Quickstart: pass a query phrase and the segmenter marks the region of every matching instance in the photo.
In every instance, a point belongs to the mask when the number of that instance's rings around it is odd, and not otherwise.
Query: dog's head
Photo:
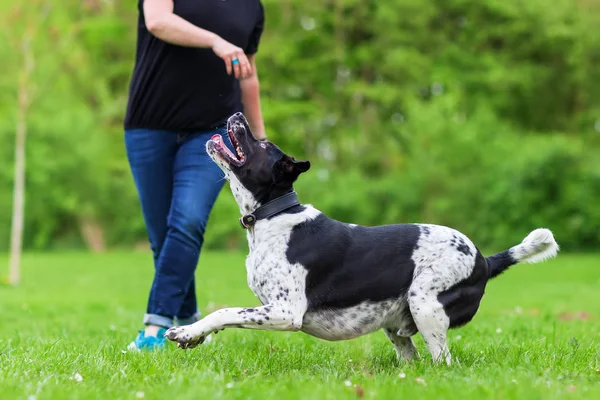
[[[301,173],[308,171],[310,167],[310,161],[299,161],[286,154],[276,145],[268,141],[260,141],[255,139],[250,129],[248,122],[242,113],[236,113],[227,120],[227,130],[228,136],[235,150],[235,155],[226,146],[221,135],[214,135],[206,144],[207,153],[218,166],[223,170],[225,177],[229,182],[234,196],[242,213],[249,213],[267,202],[283,195],[293,190],[293,184]]]

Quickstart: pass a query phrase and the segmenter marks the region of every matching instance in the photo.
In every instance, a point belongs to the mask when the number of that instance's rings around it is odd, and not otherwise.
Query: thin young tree
[[[35,74],[37,66],[36,57],[40,53],[39,46],[35,46],[39,34],[51,13],[51,5],[43,0],[32,1],[27,9],[17,4],[10,12],[5,14],[6,18],[4,25],[9,27],[8,39],[17,57],[17,91],[16,96],[17,104],[16,133],[15,131],[13,195],[8,282],[14,286],[21,281],[21,258],[23,243],[23,234],[25,222],[26,160],[26,149],[28,125],[28,119],[33,102],[40,92],[40,88],[37,84]],[[57,47],[43,49],[45,54],[51,54]],[[62,40],[54,44],[62,47],[68,41]],[[47,80],[41,85],[44,90],[51,80]]]
[[[9,266],[9,283],[15,285],[20,282],[20,270],[23,234],[24,220],[26,163],[25,153],[27,132],[27,117],[31,105],[32,95],[31,77],[35,67],[35,61],[32,46],[32,41],[35,34],[36,25],[28,20],[25,29],[21,36],[12,38],[11,42],[19,57],[19,75],[17,89],[17,120],[14,152],[15,156],[14,163],[13,198]]]

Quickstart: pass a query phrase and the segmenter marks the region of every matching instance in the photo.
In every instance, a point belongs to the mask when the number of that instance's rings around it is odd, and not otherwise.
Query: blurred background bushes
[[[294,157],[311,159],[312,169],[296,183],[300,199],[343,221],[366,224],[421,222],[447,224],[471,236],[479,247],[500,250],[518,242],[534,227],[551,227],[564,250],[589,251],[600,246],[600,84],[600,0],[388,0],[334,0],[316,3],[302,0],[263,0],[268,21],[257,59],[261,81],[263,110],[269,137]],[[27,112],[28,135],[25,246],[27,250],[128,248],[148,245],[141,213],[124,151],[122,123],[135,50],[136,2],[109,0],[37,0],[27,3],[0,0],[2,31],[0,47],[0,250],[6,250],[9,242],[15,134],[19,90],[26,90],[33,100]],[[205,243],[210,248],[245,248],[245,234],[238,224],[239,212],[226,186],[211,217]],[[29,35],[34,64],[27,74],[23,42]]]

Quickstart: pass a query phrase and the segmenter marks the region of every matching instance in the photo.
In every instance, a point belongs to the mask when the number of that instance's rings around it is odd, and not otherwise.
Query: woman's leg
[[[211,210],[224,184],[223,173],[206,153],[206,143],[214,133],[226,134],[225,127],[215,130],[191,134],[181,138],[174,162],[173,179],[173,190],[169,215],[167,221],[167,234],[157,261],[157,268],[148,306],[148,315],[168,315],[185,321],[197,315],[197,308],[195,294],[194,275],[204,240],[204,234]]]
[[[195,279],[193,278],[191,283],[184,298],[180,311],[176,315],[176,321],[178,325],[188,325],[197,321],[200,319],[201,315],[199,311],[197,311],[197,304],[195,286]]]
[[[125,142],[128,159],[138,194],[154,259],[155,269],[163,246],[167,231],[167,219],[171,206],[173,182],[173,166],[178,147],[177,140],[177,134],[172,132],[142,129],[135,129],[125,131]],[[172,318],[167,315],[156,315],[150,316],[146,315],[143,321],[147,324],[146,336],[156,336],[159,327],[172,327]]]

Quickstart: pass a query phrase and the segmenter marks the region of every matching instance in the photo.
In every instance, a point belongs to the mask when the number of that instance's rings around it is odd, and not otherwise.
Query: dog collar
[[[247,229],[252,227],[259,220],[265,219],[300,204],[300,203],[295,190],[284,195],[272,200],[256,209],[253,213],[246,214],[239,219],[242,228]]]

